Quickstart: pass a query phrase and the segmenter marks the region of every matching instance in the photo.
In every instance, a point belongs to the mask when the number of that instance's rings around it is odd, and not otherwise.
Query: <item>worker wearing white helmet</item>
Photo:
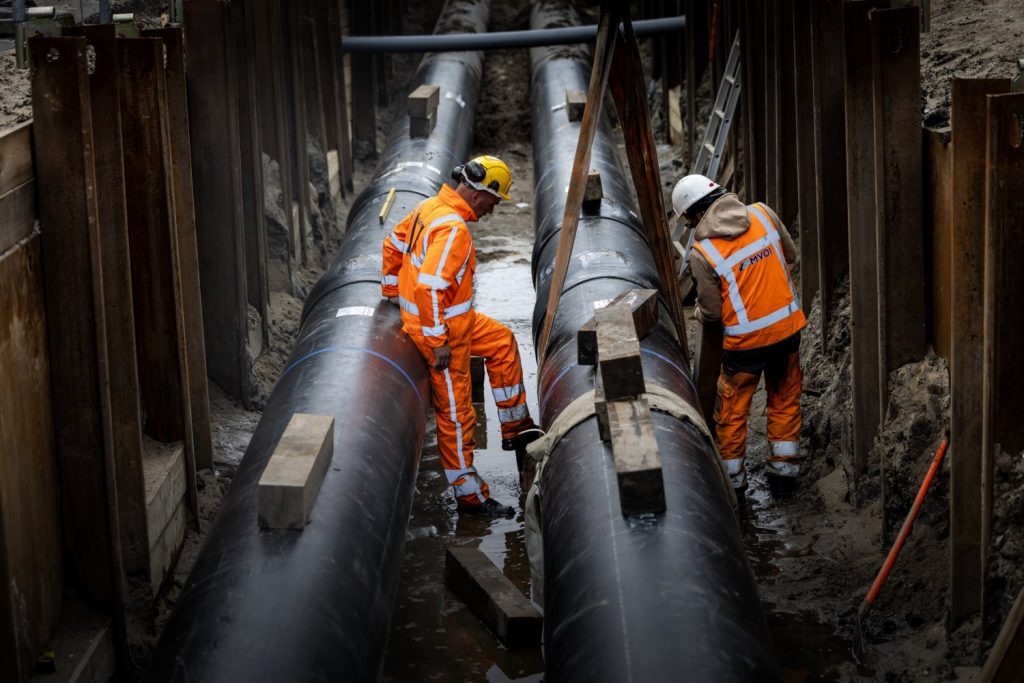
[[[690,253],[690,267],[697,287],[696,316],[705,324],[723,324],[724,347],[714,419],[718,446],[738,495],[748,487],[745,462],[747,422],[752,398],[763,372],[766,383],[769,451],[766,474],[773,493],[781,496],[791,491],[800,470],[801,387],[802,373],[799,357],[800,330],[807,325],[788,269],[797,259],[796,248],[785,226],[772,209],[761,203],[745,206],[735,195],[703,175],[687,175],[676,184],[671,197],[676,215],[696,230],[694,246]]]

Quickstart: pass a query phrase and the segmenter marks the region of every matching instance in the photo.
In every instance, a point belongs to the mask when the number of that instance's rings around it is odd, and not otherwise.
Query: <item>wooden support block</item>
[[[422,138],[429,137],[436,123],[436,112],[424,117],[410,116],[409,129],[411,138]]]
[[[598,367],[606,400],[616,400],[637,397],[645,392],[640,346],[629,305],[623,303],[609,305],[595,313],[597,324]]]
[[[145,481],[145,512],[147,533],[150,549],[154,546],[174,516],[186,492],[186,471],[184,451],[182,442],[167,444],[146,438],[144,442],[143,469]]]
[[[472,356],[470,370],[471,370],[472,402],[477,403],[483,403],[485,399],[486,367],[484,357]]]
[[[660,454],[658,449],[650,407],[645,398],[627,401],[608,401],[607,406],[611,445],[618,482],[620,504],[623,516],[629,516],[642,513],[657,513],[666,510]]]
[[[569,121],[582,121],[587,97],[587,93],[576,90],[566,90],[566,112]]]
[[[624,303],[629,305],[632,313],[635,332],[638,339],[643,339],[657,322],[658,316],[658,299],[656,290],[648,289],[631,289],[623,292],[613,299],[608,306]],[[581,327],[577,334],[578,354],[578,364],[583,365],[595,365],[597,361],[597,328],[596,314]]]
[[[987,95],[1009,92],[1010,79],[954,79],[952,84],[951,117],[956,128],[952,152],[952,189],[951,300],[950,438],[950,625],[955,628],[965,619],[981,611],[983,578],[982,523],[982,456],[983,350],[984,318],[978,313],[984,309],[985,267],[985,188],[986,128],[975,123],[987,115]]]
[[[439,102],[439,97],[440,87],[437,85],[432,85],[424,84],[417,87],[408,97],[408,113],[410,117],[427,118],[436,114]]]
[[[584,207],[590,208],[599,203],[603,198],[603,191],[600,173],[596,171],[591,171],[588,175],[583,200]]]
[[[302,529],[310,518],[310,513],[333,454],[334,417],[296,413],[292,417],[273,453],[259,481],[258,502],[258,519],[261,527],[280,529]]]
[[[477,548],[448,546],[446,555],[445,572],[446,583],[495,634],[507,648],[539,646],[542,629],[543,618],[530,602],[494,564]]]

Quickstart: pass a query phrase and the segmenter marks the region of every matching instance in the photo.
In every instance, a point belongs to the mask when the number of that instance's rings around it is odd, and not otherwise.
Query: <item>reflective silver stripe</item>
[[[460,285],[467,269],[472,251],[471,249],[469,253],[468,253],[465,260],[460,269],[456,275],[456,282]]]
[[[465,461],[463,450],[463,442],[462,427],[457,415],[455,396],[449,370],[445,369],[443,372],[445,378],[449,401],[450,418],[456,427],[457,453],[461,469],[465,471],[467,468]]]
[[[771,247],[777,240],[772,237],[770,228],[765,236],[742,248],[726,260],[715,267],[716,271],[719,275],[724,275],[726,270],[730,271],[737,265],[750,256],[765,249],[767,247]]]
[[[421,272],[418,276],[417,283],[427,285],[435,289],[442,290],[447,289],[449,283],[445,280],[443,278]]]
[[[748,323],[748,316],[742,299],[739,292],[738,284],[732,269],[727,269],[723,272],[719,274],[724,277],[728,285],[728,295],[735,311],[741,323]],[[707,257],[712,261],[711,265],[718,273],[718,264],[725,261],[721,254],[710,240],[710,239],[706,238],[698,242],[704,250]]]
[[[394,275],[383,275],[381,279],[381,285],[398,285],[398,276]]]
[[[502,408],[498,409],[498,413],[499,421],[503,423],[527,418],[529,415],[529,410],[527,404],[523,402],[523,404],[509,408]]]
[[[780,476],[793,477],[799,476],[800,470],[800,463],[794,462],[771,460],[767,460],[767,469],[771,472]]]
[[[428,224],[424,232],[421,242],[420,259],[421,263],[425,259],[428,246],[430,233],[433,228],[448,222],[456,222],[464,226],[461,216],[455,213],[451,213],[440,217]]]
[[[781,238],[775,227],[774,223],[765,212],[755,205],[747,207],[758,216],[766,230],[773,239],[773,241],[776,246],[776,254],[787,280],[792,297],[799,307],[799,301],[794,284],[791,279],[781,246]]]
[[[389,235],[389,238],[393,246],[394,246],[403,254],[408,252],[408,245],[404,242],[398,239],[397,234],[392,230]]]
[[[415,303],[408,300],[403,297],[399,296],[399,305],[401,309],[412,315],[417,316],[419,315],[418,307]]]
[[[429,337],[438,337],[442,336],[445,332],[445,327],[444,324],[432,327],[421,327],[421,330],[424,336]]]
[[[456,235],[458,231],[459,227],[455,226],[450,232],[435,273],[436,276],[440,277],[443,271],[444,266],[448,257]]]
[[[525,391],[525,386],[521,383],[512,386],[492,389],[492,393],[496,402],[509,400],[517,396]]]
[[[451,318],[466,313],[472,309],[473,304],[473,300],[471,299],[467,301],[450,307],[446,309],[445,314],[446,318]]]
[[[418,269],[422,267],[422,259],[418,258],[415,254],[410,255],[410,259],[414,266]]]
[[[786,318],[800,310],[799,302],[793,301],[785,306],[767,315],[752,321],[745,322],[735,325],[724,327],[724,333],[728,336],[736,336],[755,332],[770,326]]]
[[[744,458],[733,458],[735,459],[722,460],[729,475],[736,475],[743,469],[744,463]]]
[[[777,456],[799,456],[799,442],[793,441],[778,441],[776,442],[769,442],[770,454]]]
[[[436,290],[431,290],[432,309],[433,317],[433,322],[440,324],[442,321],[439,314],[439,305]]]

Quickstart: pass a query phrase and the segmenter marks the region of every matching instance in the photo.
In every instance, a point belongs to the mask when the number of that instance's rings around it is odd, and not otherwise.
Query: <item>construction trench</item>
[[[538,350],[582,123],[570,114],[567,92],[587,92],[594,63],[591,44],[511,46],[491,51],[392,54],[379,63],[383,76],[370,143],[353,94],[351,168],[345,178],[344,140],[330,138],[330,107],[309,118],[308,173],[309,196],[300,199],[302,167],[267,160],[292,143],[262,143],[267,262],[278,273],[263,300],[241,286],[242,346],[250,356],[240,395],[248,410],[211,384],[212,469],[203,469],[199,441],[182,451],[185,464],[179,513],[190,520],[176,562],[151,588],[128,571],[123,607],[106,607],[81,585],[65,590],[64,605],[115,615],[103,637],[87,638],[81,655],[64,636],[48,636],[60,680],[100,680],[116,666],[122,680],[172,681],[291,680],[1016,680],[1013,609],[1021,578],[1011,567],[1019,535],[1013,508],[1021,493],[1017,460],[998,459],[984,614],[964,619],[946,572],[956,522],[949,455],[871,618],[855,625],[856,611],[898,529],[950,418],[949,354],[938,342],[894,371],[867,469],[857,471],[855,372],[858,271],[832,276],[819,235],[805,232],[803,197],[792,228],[802,253],[795,275],[809,319],[802,346],[805,380],[803,445],[811,458],[796,499],[773,499],[764,480],[765,426],[764,389],[755,396],[748,442],[752,483],[740,513],[700,413],[700,322],[687,315],[688,349],[681,348],[627,160],[628,126],[608,97],[590,146],[589,169],[601,174],[602,198],[583,207],[546,347]],[[510,326],[520,347],[531,414],[548,430],[583,403],[590,406],[554,443],[544,462],[533,520],[542,533],[543,565],[527,529],[529,476],[522,477],[513,454],[501,450],[497,408],[485,381],[477,398],[476,464],[497,499],[516,508],[514,518],[493,520],[459,514],[439,461],[426,367],[402,329],[397,308],[380,297],[380,242],[393,226],[448,179],[450,168],[478,154],[496,154],[513,170],[512,200],[472,227],[477,257],[474,308]],[[620,510],[616,463],[594,407],[598,367],[579,361],[578,333],[601,307],[626,290],[662,290],[638,345],[660,462],[665,511],[628,516]],[[295,413],[333,417],[332,456],[303,530],[264,530],[257,521],[260,479]],[[568,8],[556,0],[498,6],[485,0],[438,0],[402,7],[403,19],[372,34],[478,34],[597,24],[598,7]],[[475,549],[543,614],[542,636],[513,644],[453,575],[451,549]],[[649,94],[664,196],[684,173],[685,145],[660,143],[674,124],[654,79]],[[441,86],[430,135],[413,134],[406,96],[422,84]],[[722,169],[739,190],[747,128],[738,114]],[[806,17],[825,26],[845,9],[848,31],[869,3],[824,3]],[[821,296],[806,296],[808,273],[835,278],[823,317]],[[210,173],[194,141],[217,139],[192,116],[193,174]],[[717,84],[711,64],[694,115],[707,119]],[[665,41],[641,40],[644,73],[665,57]],[[767,12],[728,2],[718,31],[734,28],[741,11]],[[33,659],[21,653],[11,680],[25,680]],[[748,198],[785,202],[781,186]],[[197,233],[209,197],[196,190]],[[940,237],[930,237],[925,257],[937,261]],[[935,224],[938,202],[926,187],[925,203]],[[207,18],[195,34],[209,39],[217,25]],[[360,66],[352,52],[351,85],[356,93]],[[200,232],[199,272],[210,254]],[[797,29],[805,3],[789,3]],[[853,646],[858,627],[866,638],[866,652]],[[286,78],[285,99],[303,97]],[[298,62],[319,64],[315,46]],[[45,184],[45,166],[36,161],[37,184]],[[237,257],[252,266],[247,242]],[[679,16],[699,3],[679,2]],[[289,231],[308,223],[296,242]],[[36,136],[48,119],[36,114]],[[9,529],[12,507],[0,519]]]

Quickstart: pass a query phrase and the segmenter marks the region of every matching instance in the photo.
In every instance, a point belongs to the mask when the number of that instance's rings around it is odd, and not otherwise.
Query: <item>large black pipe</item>
[[[658,411],[653,418],[662,462],[667,513],[625,520],[620,510],[611,451],[601,442],[596,417],[575,426],[554,448],[543,471],[541,512],[543,533],[546,678],[552,681],[769,681],[781,678],[763,613],[716,453],[695,426]],[[656,268],[617,155],[607,118],[603,116],[592,149],[591,169],[601,173],[604,196],[600,209],[581,218],[563,291],[539,376],[539,398],[542,421],[547,428],[569,403],[594,388],[594,368],[577,366],[576,330],[593,315],[595,302],[611,299],[625,289],[659,287]],[[536,337],[544,316],[579,125],[569,121],[564,110],[565,90],[587,90],[591,62],[565,50],[535,49],[531,52],[536,223],[537,237],[533,260],[538,301],[533,320]],[[641,343],[645,381],[665,387],[694,407],[699,405],[689,370],[673,334],[666,308],[661,306],[661,321]],[[534,7],[533,25],[554,23],[565,12],[544,3]]]
[[[419,53],[435,51],[471,51],[515,49],[594,42],[597,34],[597,25],[579,26],[473,34],[386,36],[347,36],[342,43],[343,52],[388,53]],[[634,31],[639,38],[679,33],[685,30],[685,16],[675,16],[633,22]]]
[[[193,570],[153,654],[146,680],[191,682],[373,680],[379,677],[398,578],[429,402],[426,366],[412,342],[401,332],[398,308],[380,301],[381,241],[394,224],[423,199],[435,194],[452,167],[466,158],[470,146],[482,63],[480,53],[432,54],[424,60],[411,85],[436,84],[442,87],[436,126],[429,139],[409,139],[407,117],[399,117],[370,184],[354,202],[340,254],[307,299],[300,331],[286,368],[278,381]],[[311,523],[300,531],[260,531],[256,519],[257,482],[290,417],[297,412],[335,416],[334,456],[313,507]],[[449,0],[436,29],[443,32],[456,17],[460,29],[486,30],[490,0]],[[397,190],[394,204],[384,226],[377,221],[380,208],[391,188]]]

